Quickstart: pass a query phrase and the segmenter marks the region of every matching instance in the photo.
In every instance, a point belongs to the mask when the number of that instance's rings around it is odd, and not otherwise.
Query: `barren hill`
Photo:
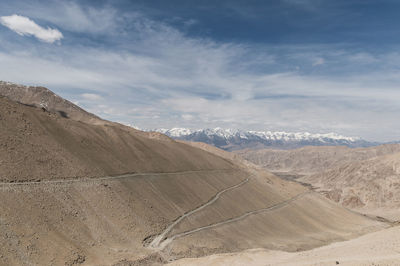
[[[26,86],[8,82],[0,81],[0,95],[17,102],[27,105],[43,108],[50,112],[56,113],[64,117],[88,123],[92,123],[101,124],[106,122],[95,115],[88,112],[67,100],[62,98],[51,91],[44,87],[32,86]]]
[[[123,126],[99,125],[87,124],[64,118],[52,113],[44,112],[40,109],[19,104],[4,98],[0,98],[0,131],[1,147],[0,158],[2,165],[0,172],[0,180],[9,181],[45,180],[51,179],[102,176],[138,172],[170,172],[194,170],[221,169],[231,168],[233,164],[221,158],[183,144],[177,143],[171,140],[159,140],[145,137],[138,133]]]
[[[222,252],[231,252],[260,247],[291,251],[307,249],[335,241],[348,239],[361,234],[386,227],[387,224],[356,214],[336,204],[296,183],[283,180],[267,172],[236,163],[234,159],[218,156],[216,151],[206,151],[157,135],[151,135],[114,123],[98,124],[43,110],[27,102],[22,104],[7,98],[0,98],[0,265],[109,265],[152,264],[182,257],[193,257]]]
[[[366,160],[348,163],[333,169],[312,175],[300,178],[302,182],[310,183],[329,198],[347,207],[353,208],[365,213],[371,213],[393,219],[400,220],[400,153],[381,156]]]
[[[274,251],[263,249],[255,249],[242,252],[214,255],[202,258],[190,259],[182,259],[174,262],[168,265],[181,266],[202,266],[235,265],[260,266],[268,265],[287,266],[305,266],[314,265],[323,266],[340,265],[355,266],[378,265],[399,265],[400,257],[398,250],[400,243],[400,228],[398,226],[365,235],[348,241],[333,243],[329,245],[310,250],[297,252],[290,252]]]
[[[232,152],[229,152],[218,148],[212,145],[201,142],[185,141],[179,140],[175,140],[178,142],[182,143],[198,148],[216,155],[226,159],[233,162],[238,165],[243,166],[241,167],[257,168],[261,168],[256,165],[252,163],[249,161],[245,160],[240,156]]]
[[[328,147],[308,147],[292,150],[261,150],[253,151],[247,150],[237,151],[238,155],[266,169],[286,178],[293,178],[304,183],[310,184],[325,196],[345,206],[361,212],[377,215],[396,220],[400,219],[400,214],[398,210],[400,206],[400,183],[398,166],[400,165],[400,144],[388,144],[366,148]]]
[[[350,162],[363,160],[373,158],[378,156],[400,152],[400,144],[386,144],[388,145],[383,145],[365,148],[350,148],[343,146],[323,146],[317,147],[309,146],[297,149],[289,150],[275,150],[271,149],[255,150],[241,150],[234,152],[243,158],[270,171],[280,173],[286,173],[300,176],[314,174],[333,168],[335,168]]]

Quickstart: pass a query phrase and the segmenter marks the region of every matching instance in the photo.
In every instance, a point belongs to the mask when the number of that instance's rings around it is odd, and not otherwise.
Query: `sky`
[[[400,1],[390,0],[273,0],[269,1],[241,0],[219,1],[163,0],[29,1],[12,1],[0,0],[0,80],[24,84],[45,86],[63,97],[104,118],[145,129],[183,127],[195,129],[217,127],[249,130],[324,133],[333,132],[348,136],[357,136],[374,141],[389,141],[400,140],[400,51]]]

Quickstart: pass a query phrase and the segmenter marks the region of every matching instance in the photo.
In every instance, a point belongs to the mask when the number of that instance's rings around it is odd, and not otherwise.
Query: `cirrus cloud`
[[[209,29],[204,26],[205,20],[197,17],[198,21],[193,30],[170,20],[159,18],[148,10],[109,3],[105,5],[91,5],[82,0],[62,1],[0,1],[0,11],[7,15],[17,13],[44,26],[55,25],[68,33],[68,39],[63,46],[27,41],[22,38],[7,38],[13,33],[0,30],[0,79],[30,85],[46,86],[89,111],[107,119],[136,125],[148,129],[157,128],[186,127],[190,128],[219,127],[253,130],[330,132],[379,141],[397,140],[400,135],[400,126],[397,122],[400,109],[399,70],[400,52],[397,46],[374,50],[349,43],[315,43],[310,40],[300,43],[280,43],[246,42],[240,39],[229,40],[210,34],[203,34]],[[310,1],[290,1],[299,4]],[[201,30],[202,34],[192,33]]]
[[[81,94],[81,97],[87,100],[94,101],[98,101],[103,99],[103,97],[97,94],[89,93],[83,93],[85,94]]]
[[[325,62],[326,61],[322,58],[316,58],[312,64],[312,66],[314,66],[323,65]]]
[[[22,16],[14,14],[10,16],[4,16],[0,17],[0,23],[4,26],[12,30],[18,34],[22,36],[33,36],[42,41],[49,43],[53,43],[63,38],[63,34],[59,30],[50,28],[51,27],[44,28],[35,23],[35,22],[27,17]]]

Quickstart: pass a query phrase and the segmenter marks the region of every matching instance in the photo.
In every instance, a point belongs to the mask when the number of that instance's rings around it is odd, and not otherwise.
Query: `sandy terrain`
[[[217,156],[168,139],[167,140],[151,138],[119,125],[94,125],[64,118],[54,113],[44,112],[40,109],[19,104],[4,98],[0,98],[0,180],[11,182],[20,181],[101,176],[138,172],[168,172],[209,169],[228,169],[233,167],[232,163]]]
[[[0,184],[0,265],[45,265],[69,263],[71,259],[83,258],[87,265],[109,265],[125,258],[133,260],[155,251],[143,247],[143,240],[151,235],[157,234],[183,213],[205,202],[219,191],[240,181],[243,173],[228,171],[216,173],[206,171],[202,172],[186,172],[178,174],[163,174],[128,176],[110,179],[81,179],[41,182],[33,184]],[[218,183],[214,180],[218,176]]]
[[[290,253],[286,252],[261,249],[248,250],[244,252],[215,255],[197,259],[182,259],[174,262],[168,265],[194,265],[255,265],[305,265],[309,266],[326,265],[349,265],[353,266],[386,265],[400,265],[400,227],[398,226],[365,235],[348,241],[338,242],[322,247],[306,251]]]
[[[288,251],[305,250],[340,240],[344,240],[387,227],[386,223],[353,213],[296,183],[283,180],[263,170],[251,167],[215,150],[195,147],[175,141],[159,134],[145,133],[111,122],[103,124],[80,120],[80,110],[73,116],[66,116],[59,113],[59,102],[49,103],[55,110],[46,110],[0,97],[0,265],[140,265],[147,264],[151,265],[185,257],[195,257],[262,247]],[[24,98],[23,92],[17,97]]]
[[[361,161],[379,156],[400,152],[400,144],[391,144],[365,148],[350,148],[342,146],[311,146],[290,150],[275,150],[271,149],[253,150],[240,150],[234,152],[243,158],[272,172],[291,173],[294,175],[309,175],[319,173],[330,169],[339,167],[350,162]]]
[[[244,159],[239,155],[235,153],[226,151],[205,143],[188,141],[177,140],[177,142],[183,143],[203,150],[224,158],[234,162],[237,165],[239,165],[246,168],[257,169],[261,169],[263,168],[249,161]]]
[[[159,259],[168,260],[191,256],[202,256],[217,253],[239,251],[245,249],[259,247],[277,248],[283,250],[300,250],[322,245],[333,241],[347,239],[372,230],[379,230],[387,225],[354,214],[331,203],[317,194],[297,197],[298,193],[305,193],[305,189],[295,184],[289,184],[271,175],[260,173],[247,182],[244,182],[250,173],[235,169],[216,171],[199,171],[165,174],[138,174],[133,176],[125,175],[120,177],[62,180],[53,180],[31,183],[16,183],[0,184],[0,265],[40,265],[63,264],[108,265],[120,262],[124,265],[147,257],[151,265]],[[190,214],[173,227],[167,237],[170,237],[185,231],[207,226],[214,223],[221,223],[252,211],[256,213],[242,219],[175,239],[161,250],[146,246],[146,242],[162,232],[186,213]],[[259,209],[279,205],[266,211]],[[293,201],[286,202],[292,198],[297,198]]]
[[[104,120],[103,120],[93,114],[89,113],[72,103],[60,97],[44,87],[26,86],[0,81],[0,95],[4,96],[13,101],[40,108],[44,108],[49,111],[74,120],[88,123],[99,124],[104,124],[109,122]]]
[[[318,188],[318,190],[329,198],[345,206],[364,213],[369,213],[391,219],[400,220],[400,153],[396,153],[358,162],[350,162],[340,167],[336,168],[313,175],[303,177],[298,180],[309,183]]]
[[[379,216],[392,220],[400,220],[400,161],[399,144],[390,144],[367,148],[327,147],[306,147],[294,150],[275,150],[241,151],[237,153],[252,162],[283,177],[312,185],[316,191],[320,192],[328,198],[356,211],[374,216]]]

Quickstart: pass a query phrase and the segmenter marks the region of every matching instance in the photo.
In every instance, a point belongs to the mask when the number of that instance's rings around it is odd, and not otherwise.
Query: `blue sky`
[[[397,121],[400,110],[400,52],[399,1],[340,0],[222,1],[156,0],[118,1],[0,1],[0,79],[30,85],[42,85],[104,118],[150,129],[154,128],[187,127],[191,128],[218,127],[253,130],[331,132],[378,141],[400,140],[400,125]]]

